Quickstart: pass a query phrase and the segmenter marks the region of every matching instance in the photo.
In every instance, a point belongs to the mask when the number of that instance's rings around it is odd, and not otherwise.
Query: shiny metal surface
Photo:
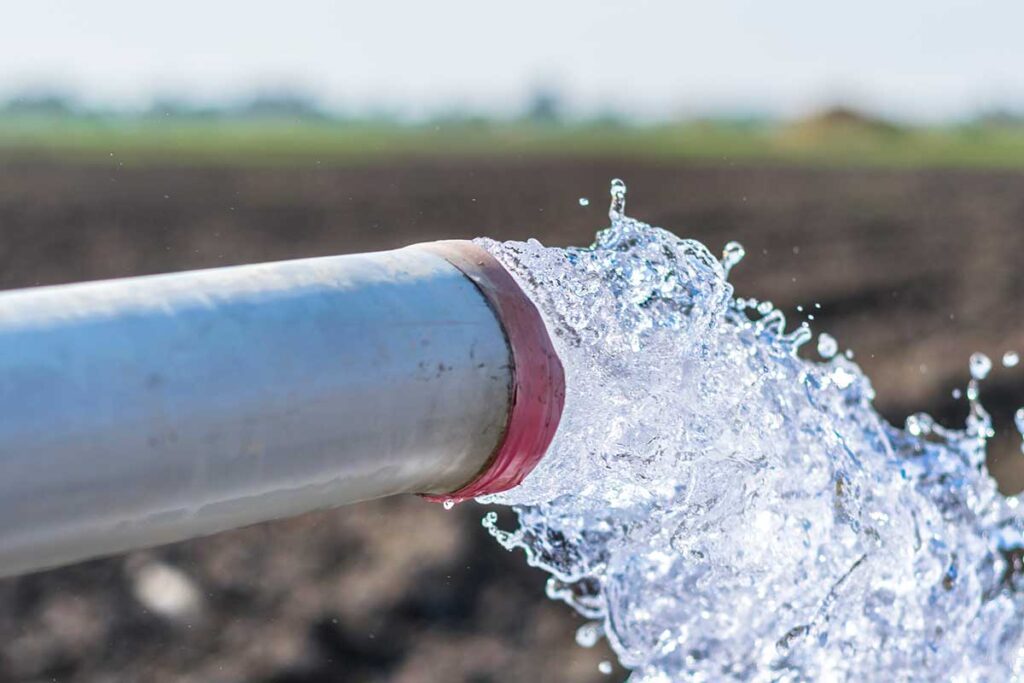
[[[457,489],[479,472],[503,434],[512,378],[509,353],[501,326],[475,286],[441,257],[415,247],[390,252],[311,259],[0,293],[0,576],[216,532],[260,521],[402,492],[442,493]]]

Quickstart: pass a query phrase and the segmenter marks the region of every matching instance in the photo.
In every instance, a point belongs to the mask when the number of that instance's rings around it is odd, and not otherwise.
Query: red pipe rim
[[[448,494],[424,494],[424,498],[433,502],[456,503],[480,496],[503,492],[519,485],[543,458],[556,432],[564,406],[565,392],[564,370],[539,311],[507,270],[487,251],[469,240],[450,240],[417,245],[442,257],[466,275],[481,292],[498,317],[509,345],[512,367],[509,413],[504,434],[482,470],[466,485]]]

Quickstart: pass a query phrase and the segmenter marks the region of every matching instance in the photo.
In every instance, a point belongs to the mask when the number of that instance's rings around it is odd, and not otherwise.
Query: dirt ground
[[[143,168],[0,162],[0,287],[15,287],[296,257],[381,249],[445,237],[537,238],[550,245],[588,244],[595,229],[606,226],[606,192],[611,177],[623,177],[629,185],[629,213],[720,249],[731,238],[743,242],[749,257],[733,272],[739,295],[772,299],[798,319],[797,304],[816,314],[815,329],[828,331],[855,354],[875,384],[880,409],[893,421],[922,409],[955,426],[966,410],[949,392],[966,384],[968,355],[980,349],[998,362],[982,394],[1003,433],[993,445],[993,466],[1006,490],[1024,489],[1024,460],[1009,424],[1013,410],[1024,403],[1024,367],[1002,369],[997,359],[1008,349],[1024,350],[1024,174],[1015,172],[852,170],[654,163],[501,159],[392,162],[348,168]],[[596,666],[611,655],[601,646],[589,651],[575,646],[572,633],[583,621],[543,597],[544,576],[497,546],[478,525],[483,509],[469,504],[450,512],[411,498],[387,500],[251,528],[144,552],[0,582],[0,681],[253,681],[299,683],[335,681],[593,682],[608,680]],[[187,611],[173,614],[147,602],[140,587],[155,573],[170,574],[194,592]]]

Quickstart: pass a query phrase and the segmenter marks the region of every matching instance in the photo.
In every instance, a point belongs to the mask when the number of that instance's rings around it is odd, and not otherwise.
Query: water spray
[[[681,681],[1006,681],[1024,679],[1024,498],[1000,494],[984,463],[993,426],[981,402],[982,385],[994,365],[984,354],[973,355],[965,398],[969,414],[963,429],[947,428],[921,412],[900,428],[888,423],[874,409],[871,382],[831,336],[818,337],[819,360],[805,359],[801,349],[814,336],[806,321],[791,327],[782,311],[769,302],[735,296],[727,273],[743,259],[743,247],[730,242],[718,259],[702,244],[626,216],[624,187],[613,185],[611,223],[590,248],[550,249],[536,243],[482,241],[538,303],[565,368],[568,390],[560,427],[545,457],[521,486],[486,498],[486,502],[512,506],[519,518],[511,529],[490,512],[483,524],[504,547],[523,550],[529,563],[551,573],[546,592],[591,620],[576,635],[581,646],[605,636],[635,683]]]

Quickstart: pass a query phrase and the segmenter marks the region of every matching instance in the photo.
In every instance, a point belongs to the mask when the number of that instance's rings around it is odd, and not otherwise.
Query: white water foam
[[[1024,531],[1019,498],[1000,495],[983,462],[992,422],[978,400],[979,383],[992,367],[989,359],[976,355],[966,395],[971,410],[964,430],[945,429],[925,414],[913,415],[902,430],[889,424],[873,409],[871,383],[830,336],[818,340],[822,363],[800,359],[796,349],[812,337],[806,322],[787,332],[784,315],[767,302],[735,298],[726,274],[743,256],[742,246],[731,242],[720,262],[702,245],[624,216],[625,184],[612,183],[612,224],[589,249],[553,249],[537,243],[479,241],[511,271],[542,311],[565,365],[568,393],[562,423],[546,458],[520,487],[484,501],[514,506],[519,526],[504,532],[491,512],[483,522],[506,548],[523,548],[530,563],[551,572],[547,592],[593,620],[577,636],[587,646],[605,634],[635,683],[678,681],[931,680],[1002,681],[1021,678],[1024,667]]]

